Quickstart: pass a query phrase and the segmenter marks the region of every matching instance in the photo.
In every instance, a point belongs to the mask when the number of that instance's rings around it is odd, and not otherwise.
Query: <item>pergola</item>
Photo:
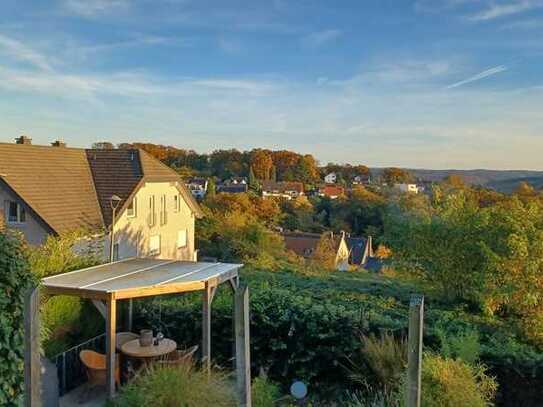
[[[234,304],[236,355],[236,372],[241,406],[251,407],[250,374],[249,331],[249,299],[247,287],[240,287],[238,270],[243,264],[212,263],[154,259],[150,258],[132,258],[49,277],[43,279],[40,287],[29,292],[26,301],[25,323],[26,341],[25,364],[25,382],[26,406],[39,406],[39,387],[40,374],[39,351],[39,291],[47,295],[70,295],[93,300],[105,313],[106,327],[107,394],[110,399],[115,393],[115,346],[117,322],[116,318],[118,301],[157,295],[203,291],[203,299],[202,360],[205,368],[210,369],[211,351],[210,333],[211,329],[211,304],[217,288],[221,283],[229,283],[235,297]]]

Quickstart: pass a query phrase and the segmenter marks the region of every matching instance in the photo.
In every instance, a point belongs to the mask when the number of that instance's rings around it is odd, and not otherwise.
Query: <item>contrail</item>
[[[488,69],[468,78],[458,82],[452,84],[446,87],[446,89],[450,89],[462,86],[469,83],[474,82],[493,75],[506,71],[508,69],[505,65],[500,65],[495,67]]]

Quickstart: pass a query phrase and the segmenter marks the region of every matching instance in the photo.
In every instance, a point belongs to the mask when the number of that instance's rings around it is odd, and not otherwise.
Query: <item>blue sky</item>
[[[72,146],[89,146],[93,141],[150,141],[204,152],[220,148],[285,148],[315,155],[321,161],[361,163],[376,166],[448,168],[543,169],[543,0],[412,0],[340,1],[76,0],[3,0],[0,15],[0,129],[3,142],[26,133],[41,145],[60,137]]]

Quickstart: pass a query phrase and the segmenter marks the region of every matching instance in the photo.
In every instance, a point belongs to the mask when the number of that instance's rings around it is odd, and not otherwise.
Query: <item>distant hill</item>
[[[511,193],[517,186],[520,182],[524,181],[529,183],[537,189],[543,189],[543,171],[513,170],[486,170],[482,169],[468,170],[456,170],[452,169],[448,170],[414,169],[407,169],[418,179],[429,181],[440,181],[450,175],[457,175],[462,177],[466,183],[488,187],[504,193]],[[370,168],[374,177],[381,174],[384,168]]]

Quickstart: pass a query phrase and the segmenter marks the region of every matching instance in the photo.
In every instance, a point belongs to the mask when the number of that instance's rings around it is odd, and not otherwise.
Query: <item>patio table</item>
[[[126,342],[121,348],[122,353],[130,357],[142,359],[146,362],[150,361],[156,358],[163,356],[176,350],[177,346],[176,341],[169,339],[165,338],[160,341],[158,345],[141,346],[138,339],[136,339]]]

